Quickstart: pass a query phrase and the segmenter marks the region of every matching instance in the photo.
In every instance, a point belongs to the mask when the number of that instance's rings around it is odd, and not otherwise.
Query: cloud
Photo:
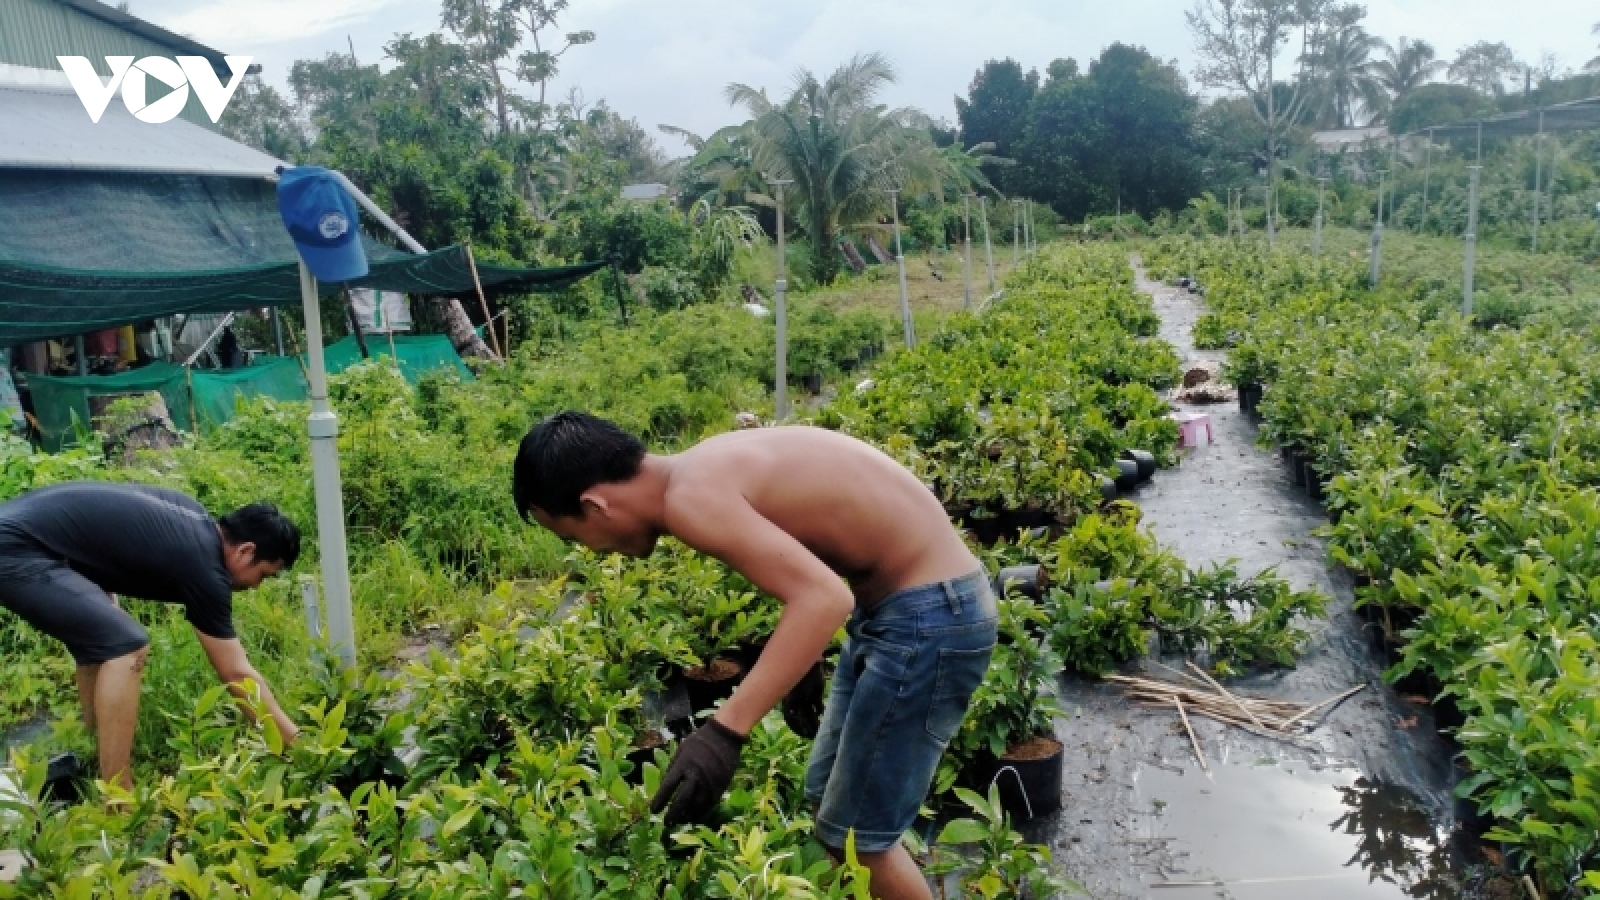
[[[168,20],[162,24],[173,31],[191,35],[209,45],[241,48],[237,52],[247,52],[253,47],[307,39],[373,19],[387,8],[399,5],[415,5],[413,0],[275,0],[269,3],[258,0],[222,0],[203,4]]]

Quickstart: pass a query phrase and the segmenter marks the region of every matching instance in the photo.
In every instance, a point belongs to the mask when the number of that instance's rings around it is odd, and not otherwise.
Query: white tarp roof
[[[50,86],[0,83],[0,167],[9,167],[250,177],[270,177],[282,161],[181,118],[158,125],[136,120],[119,98],[113,98],[98,123],[92,121],[75,91]]]

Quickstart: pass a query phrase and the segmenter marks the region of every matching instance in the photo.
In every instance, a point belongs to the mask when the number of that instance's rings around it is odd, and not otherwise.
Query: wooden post
[[[499,339],[494,329],[492,319],[483,289],[476,269],[474,256],[469,239],[464,242],[470,271],[485,321],[485,328],[494,352],[503,362],[505,359]]]

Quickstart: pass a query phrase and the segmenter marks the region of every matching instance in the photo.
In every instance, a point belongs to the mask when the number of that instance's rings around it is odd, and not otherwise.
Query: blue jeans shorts
[[[816,809],[816,837],[830,848],[841,849],[853,829],[858,852],[881,852],[893,848],[915,820],[946,747],[959,728],[973,693],[983,680],[997,637],[997,606],[986,573],[978,571],[959,578],[895,592],[868,609],[858,608],[846,625],[848,636],[833,678],[831,692],[807,768],[806,796]]]

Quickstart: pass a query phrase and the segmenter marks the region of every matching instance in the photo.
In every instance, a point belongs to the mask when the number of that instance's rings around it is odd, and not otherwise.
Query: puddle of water
[[[1175,862],[1165,873],[1170,882],[1209,882],[1190,886],[1153,887],[1162,877],[1148,877],[1145,896],[1151,900],[1187,900],[1220,897],[1250,900],[1291,897],[1297,900],[1447,900],[1460,895],[1449,870],[1447,851],[1423,808],[1409,791],[1369,780],[1353,770],[1314,770],[1305,762],[1254,760],[1213,765],[1212,780],[1193,765],[1182,774],[1155,767],[1143,767],[1135,780],[1141,807],[1151,812],[1139,817],[1146,840],[1162,840]]]

